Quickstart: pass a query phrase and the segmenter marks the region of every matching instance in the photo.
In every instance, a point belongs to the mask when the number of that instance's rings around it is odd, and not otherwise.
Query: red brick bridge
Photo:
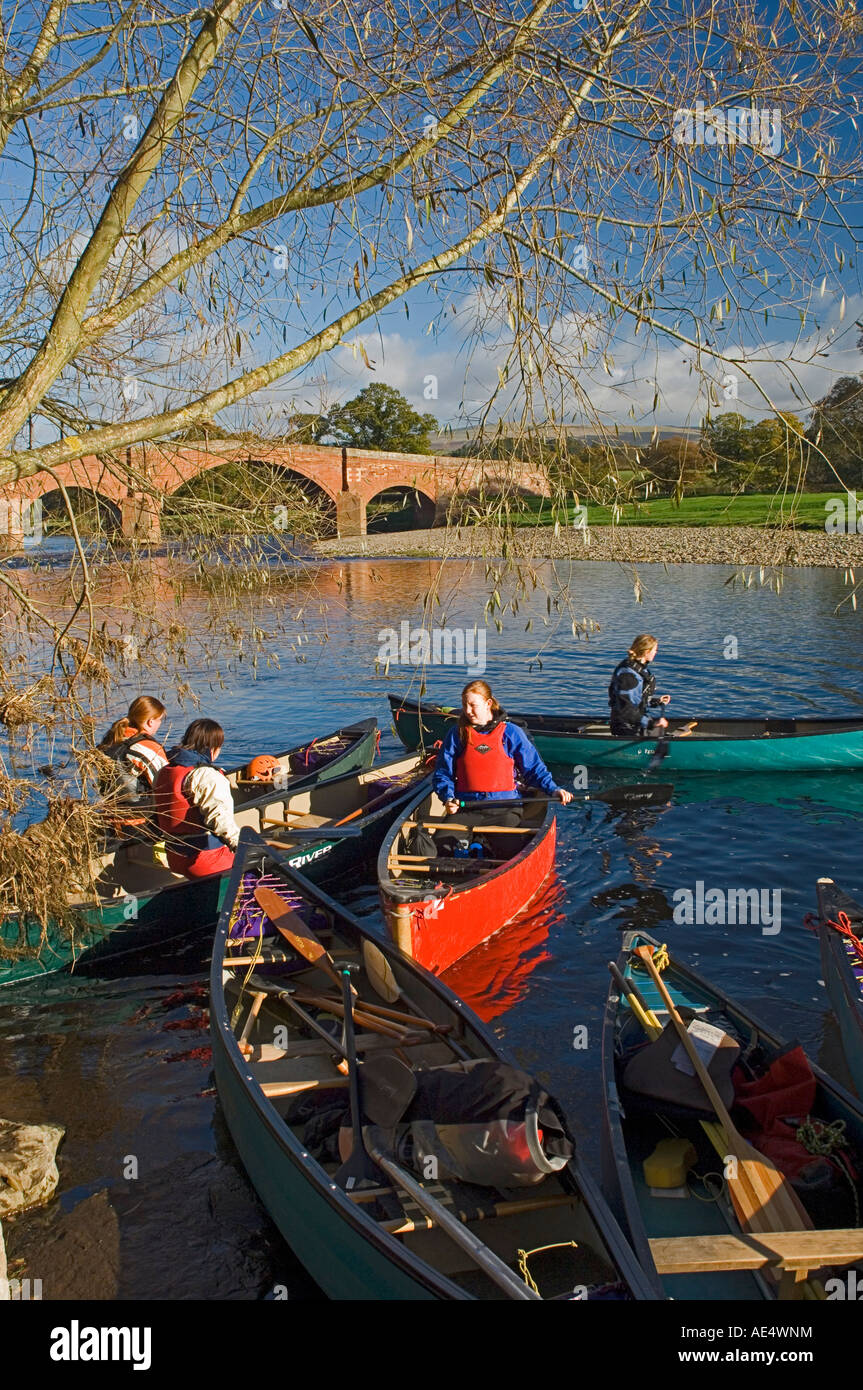
[[[123,536],[144,541],[159,540],[162,502],[198,474],[227,463],[260,462],[276,465],[316,485],[334,502],[339,536],[365,535],[367,504],[383,492],[396,488],[412,489],[430,504],[426,510],[436,523],[443,521],[452,498],[458,494],[496,493],[505,489],[548,497],[549,487],[543,475],[526,464],[431,455],[381,452],[310,445],[269,445],[229,439],[218,439],[188,444],[150,443],[126,450],[123,460],[85,456],[54,468],[51,475],[41,471],[0,493],[0,503],[29,503],[57,490],[57,484],[88,490],[118,509]],[[9,505],[0,507],[0,528],[10,540],[23,533],[20,519],[25,509]]]

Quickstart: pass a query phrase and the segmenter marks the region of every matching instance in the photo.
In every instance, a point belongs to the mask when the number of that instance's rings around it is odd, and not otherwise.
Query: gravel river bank
[[[863,536],[759,527],[591,527],[587,532],[575,529],[519,528],[506,538],[500,529],[463,526],[328,539],[315,544],[316,553],[328,557],[425,556],[452,558],[501,555],[504,550],[512,558],[534,559],[563,558],[631,563],[726,564],[745,566],[806,566],[840,568],[863,563]]]

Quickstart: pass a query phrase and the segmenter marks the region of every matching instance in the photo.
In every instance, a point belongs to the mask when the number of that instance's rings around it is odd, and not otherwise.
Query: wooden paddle
[[[277,930],[309,963],[318,967],[341,989],[342,983],[331,957],[313,931],[294,910],[291,904],[270,888],[258,887],[253,895]]]
[[[636,948],[636,954],[642,961],[660,993],[693,1067],[725,1133],[728,1157],[736,1158],[735,1171],[727,1175],[729,1191],[742,1227],[752,1232],[793,1231],[813,1228],[813,1224],[789,1182],[770,1161],[743,1138],[736,1129],[715,1085],[698,1053],[646,946]]]
[[[421,780],[417,776],[417,769],[415,768],[391,785],[386,791],[366,805],[360,807],[335,823],[335,827],[341,827],[358,817],[376,809],[393,797],[394,793],[405,790],[410,786],[411,782]]]
[[[367,979],[373,990],[390,1005],[401,1000],[413,1011],[411,1015],[417,1025],[435,1029],[453,1052],[463,1060],[468,1060],[469,1053],[450,1036],[451,1024],[435,1025],[423,1016],[419,1007],[399,986],[389,962],[384,954],[376,944],[366,938],[362,944],[363,965]]]

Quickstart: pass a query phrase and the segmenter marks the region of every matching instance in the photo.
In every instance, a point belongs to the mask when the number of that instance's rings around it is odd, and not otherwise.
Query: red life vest
[[[503,749],[503,738],[506,726],[505,721],[501,721],[488,732],[483,733],[470,726],[465,729],[463,746],[455,761],[455,790],[459,793],[516,792],[514,760]]]
[[[222,842],[208,831],[200,811],[188,798],[183,791],[183,782],[194,771],[193,767],[169,764],[159,771],[154,788],[157,819],[160,831],[166,836],[168,850],[173,853],[183,854],[187,851],[190,857],[208,850],[222,848]]]

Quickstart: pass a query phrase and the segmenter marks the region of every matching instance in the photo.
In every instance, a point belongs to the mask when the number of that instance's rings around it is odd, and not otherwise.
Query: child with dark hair
[[[158,825],[165,837],[168,864],[173,871],[195,879],[230,869],[241,831],[234,817],[234,808],[230,785],[224,773],[213,765],[223,747],[224,733],[217,721],[202,718],[194,720],[187,728],[179,745],[170,751],[167,765],[157,776],[155,791]]]

